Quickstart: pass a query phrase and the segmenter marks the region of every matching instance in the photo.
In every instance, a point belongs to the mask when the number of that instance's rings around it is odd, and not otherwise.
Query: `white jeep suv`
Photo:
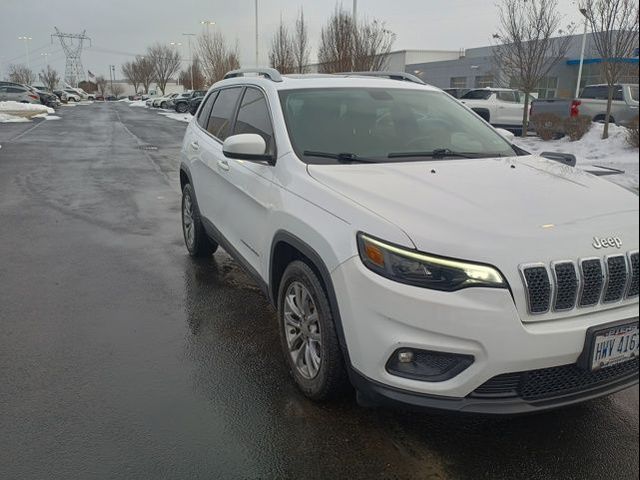
[[[192,256],[209,256],[220,245],[254,277],[277,308],[283,349],[294,380],[307,397],[319,400],[339,394],[351,382],[362,405],[403,404],[418,407],[501,414],[537,411],[583,401],[623,389],[638,383],[638,198],[634,194],[582,170],[520,150],[469,109],[445,93],[403,73],[283,76],[271,69],[233,71],[211,88],[187,129],[181,151],[182,223],[186,246]]]

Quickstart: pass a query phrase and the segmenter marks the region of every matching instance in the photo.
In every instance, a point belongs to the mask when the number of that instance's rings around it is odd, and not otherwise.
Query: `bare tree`
[[[271,41],[271,47],[269,53],[269,58],[270,66],[282,73],[293,73],[296,67],[295,62],[294,43],[288,30],[281,17],[280,20],[279,26]]]
[[[584,7],[585,15],[593,33],[593,43],[595,49],[602,60],[601,67],[602,74],[608,86],[608,97],[604,129],[602,139],[608,138],[610,114],[615,85],[620,82],[621,78],[629,70],[629,65],[620,60],[624,58],[633,57],[638,45],[638,25],[639,13],[637,0],[587,0]]]
[[[185,89],[194,90],[200,90],[204,89],[205,84],[206,80],[202,71],[201,65],[198,57],[194,57],[192,65],[188,67],[180,73],[179,77],[179,81]],[[193,73],[194,80],[190,79]]]
[[[364,20],[356,24],[350,14],[338,6],[321,32],[321,39],[318,54],[321,72],[330,73],[353,71],[366,71],[381,70],[386,67],[391,49],[395,40],[395,34],[386,28],[385,24],[376,20],[370,21]]]
[[[224,37],[219,31],[212,34],[207,33],[198,36],[198,55],[202,63],[202,68],[206,77],[208,84],[212,84],[222,79],[228,71],[236,69],[240,67],[237,46],[234,49],[228,46]]]
[[[148,48],[146,57],[152,64],[154,69],[154,73],[153,77],[164,96],[168,81],[179,72],[181,61],[180,56],[177,50],[167,45],[158,43]]]
[[[108,81],[106,80],[104,76],[100,75],[101,76],[97,76],[95,81],[96,83],[97,88],[100,93],[100,95],[104,97],[107,90]]]
[[[17,65],[13,64],[9,66],[8,75],[9,81],[16,83],[25,84],[29,85],[34,82],[36,78],[34,72],[24,65]]]
[[[295,62],[295,68],[296,72],[301,74],[307,72],[307,66],[309,62],[310,50],[308,35],[308,29],[307,24],[305,21],[303,8],[301,9],[299,15],[296,20],[292,39],[293,43],[293,51]]]
[[[135,93],[138,93],[138,88],[140,84],[139,75],[135,59],[134,61],[125,62],[121,67],[123,75],[128,82],[133,86]]]
[[[123,85],[119,83],[113,83],[110,87],[111,94],[117,99],[123,94],[125,89]]]
[[[499,71],[514,82],[526,94],[523,113],[523,136],[527,132],[529,120],[528,115],[529,95],[536,90],[540,82],[554,66],[564,59],[570,45],[571,38],[567,34],[573,33],[573,25],[568,25],[565,31],[560,27],[563,19],[557,10],[555,0],[503,0],[499,7],[499,31],[493,37],[500,42],[493,49],[495,62]],[[564,34],[564,37],[556,38],[551,37]]]
[[[147,94],[153,81],[154,77],[154,66],[151,60],[144,56],[137,56],[134,63],[136,74],[145,94]]]
[[[46,69],[42,69],[39,75],[40,80],[46,87],[49,91],[53,91],[56,87],[60,81],[60,77],[56,70],[47,65]]]

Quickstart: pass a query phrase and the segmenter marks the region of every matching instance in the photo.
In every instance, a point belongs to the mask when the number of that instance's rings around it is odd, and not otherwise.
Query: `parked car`
[[[40,103],[40,96],[29,88],[23,85],[8,82],[0,83],[0,101],[13,101],[23,103],[33,103],[37,104]]]
[[[66,92],[62,90],[54,90],[54,92],[53,92],[59,99],[62,103],[67,103],[68,101],[68,96]]]
[[[39,89],[35,89],[35,91],[38,95],[42,104],[46,106],[51,108],[55,108],[59,107],[61,103],[57,96],[51,92]]]
[[[532,118],[537,114],[548,113],[555,114],[562,118],[584,115],[591,117],[594,122],[605,122],[608,94],[608,85],[589,85],[583,89],[579,98],[575,99],[538,99],[533,102],[530,114]],[[625,126],[629,125],[633,119],[639,115],[639,85],[627,84],[615,85],[610,117],[610,122]]]
[[[206,90],[196,90],[194,91],[186,92],[173,99],[170,103],[169,108],[173,108],[176,112],[181,113],[187,113],[190,109],[190,103],[193,99],[198,98],[202,98],[206,94]]]
[[[79,102],[83,99],[82,98],[78,92],[76,90],[72,89],[64,89],[64,91],[67,95],[67,98],[68,102]]]
[[[350,380],[362,405],[401,404],[417,407],[498,414],[532,413],[592,399],[638,384],[638,337],[639,223],[637,195],[619,186],[570,166],[565,160],[556,161],[527,153],[447,94],[405,74],[394,74],[394,79],[351,75],[286,77],[271,69],[233,71],[211,88],[193,120],[188,124],[180,153],[181,213],[185,245],[190,256],[207,258],[221,245],[255,280],[276,308],[284,359],[298,388],[311,399],[322,400],[340,395]]]
[[[173,93],[158,97],[157,97],[153,100],[152,105],[153,107],[165,109],[168,108],[169,102],[171,100],[175,97],[179,95],[179,93]]]
[[[516,90],[503,88],[482,88],[471,90],[460,97],[460,101],[464,104],[468,106],[490,124],[497,128],[502,128],[519,133],[521,133],[524,108],[524,94]]]
[[[470,89],[468,88],[445,88],[444,91],[449,94],[455,98],[459,99],[460,98],[464,95],[470,91]]]
[[[199,96],[194,98],[189,101],[189,112],[193,115],[195,115],[204,97],[203,96]]]

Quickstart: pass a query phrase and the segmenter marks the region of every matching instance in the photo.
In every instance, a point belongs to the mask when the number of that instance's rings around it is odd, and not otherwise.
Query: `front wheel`
[[[294,261],[286,268],[280,284],[278,300],[278,314],[282,346],[292,375],[299,389],[308,397],[314,400],[325,400],[336,396],[344,391],[348,383],[344,362],[336,332],[332,314],[326,293],[322,284],[313,270],[303,261]]]
[[[176,105],[176,111],[179,113],[186,113],[188,109],[188,105],[184,103],[180,103]]]
[[[204,257],[211,256],[217,249],[218,245],[210,240],[207,235],[202,224],[200,214],[194,199],[195,197],[191,184],[186,184],[183,190],[182,197],[182,227],[185,244],[191,256],[196,257]]]
[[[167,105],[167,103],[166,102],[162,102],[160,105],[160,106],[162,109],[166,109]]]

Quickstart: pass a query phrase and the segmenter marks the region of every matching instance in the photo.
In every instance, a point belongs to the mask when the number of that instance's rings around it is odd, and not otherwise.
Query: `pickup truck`
[[[575,99],[536,99],[532,104],[530,115],[533,120],[534,115],[546,113],[555,114],[562,118],[584,115],[591,117],[594,122],[605,122],[608,94],[608,85],[589,85],[584,88],[579,98]],[[610,118],[610,122],[625,126],[629,124],[639,113],[638,100],[639,90],[638,85],[626,84],[615,85]]]
[[[497,128],[503,128],[516,133],[520,133],[522,129],[522,122],[524,106],[524,94],[516,90],[500,88],[482,88],[478,89],[473,89],[460,97],[460,101],[469,107],[490,124]]]

